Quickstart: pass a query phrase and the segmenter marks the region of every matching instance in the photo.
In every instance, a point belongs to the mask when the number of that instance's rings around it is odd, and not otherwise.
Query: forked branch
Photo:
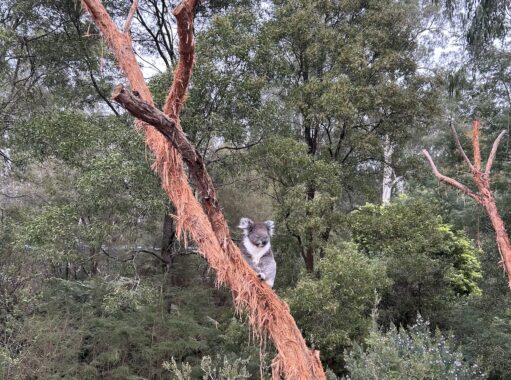
[[[477,194],[466,186],[455,180],[440,173],[426,149],[422,151],[429,163],[435,176],[441,181],[459,190],[473,198],[477,203],[483,206],[491,222],[496,235],[496,240],[502,260],[503,267],[508,277],[508,284],[511,289],[511,244],[502,219],[498,211],[494,195],[490,188],[490,180],[489,175],[500,143],[506,131],[501,132],[494,142],[485,167],[485,172],[481,172],[481,157],[479,141],[480,122],[476,119],[473,123],[472,138],[474,161],[473,166],[463,150],[456,132],[454,128],[452,127],[454,137],[457,145],[463,156],[465,161],[469,164],[473,180],[478,189]]]
[[[122,85],[117,85],[112,94],[112,98],[126,109],[133,116],[153,126],[171,142],[174,147],[182,156],[189,169],[204,202],[213,202],[217,207],[217,198],[212,179],[207,172],[205,161],[202,156],[197,150],[189,141],[184,132],[176,127],[176,122],[157,109],[140,98],[136,96]]]
[[[455,180],[440,173],[435,164],[428,151],[423,148],[422,152],[428,161],[431,167],[433,172],[437,179],[444,183],[449,185],[457,189],[463,193],[473,198],[477,203],[481,204],[481,200],[479,195],[474,192],[469,188],[465,185]]]
[[[201,186],[211,190],[201,193],[202,206],[196,199],[183,170],[181,157],[200,172],[207,176],[200,157],[192,146],[187,142],[186,137],[179,129],[179,114],[183,105],[194,59],[193,30],[193,12],[198,0],[184,0],[176,9],[174,13],[177,19],[180,42],[180,63],[173,79],[173,85],[166,102],[165,112],[170,118],[157,114],[153,119],[145,119],[154,124],[154,128],[139,119],[135,122],[144,129],[146,142],[156,158],[153,167],[160,177],[164,189],[176,208],[176,229],[179,237],[190,236],[197,244],[200,254],[204,256],[216,273],[218,283],[225,284],[231,289],[235,306],[239,310],[247,310],[250,324],[255,335],[261,338],[270,336],[279,353],[272,365],[274,378],[279,380],[281,375],[288,379],[299,380],[326,379],[319,357],[319,352],[308,348],[288,308],[267,285],[259,280],[254,272],[244,260],[231,238],[223,215],[215,200],[213,187],[210,178]],[[153,103],[151,94],[143,79],[142,73],[133,53],[129,33],[120,32],[115,25],[99,0],[81,0],[115,54],[119,64],[129,80],[132,90],[137,90],[145,102],[143,107],[151,107]],[[151,114],[153,110],[149,108],[144,110]],[[212,199],[206,199],[210,192]]]

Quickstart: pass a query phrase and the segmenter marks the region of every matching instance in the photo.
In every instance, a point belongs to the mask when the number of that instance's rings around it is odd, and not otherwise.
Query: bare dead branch
[[[481,169],[481,157],[479,140],[479,136],[480,124],[479,120],[475,120],[473,121],[472,130],[472,143],[473,147],[474,163],[474,167],[476,171],[480,171]]]
[[[162,262],[163,263],[167,265],[171,264],[170,262],[161,256],[156,253],[152,251],[143,249],[138,249],[140,250],[135,250],[130,252],[137,254],[140,253],[146,253],[151,255]]]
[[[457,147],[465,161],[468,165],[472,173],[475,170],[474,167],[470,161],[463,148],[459,139],[459,137],[455,128],[453,124],[451,122],[450,125]]]
[[[469,196],[473,198],[476,202],[481,203],[481,199],[479,195],[475,193],[465,185],[455,180],[440,173],[435,164],[428,151],[423,148],[422,152],[428,161],[431,167],[434,174],[438,180],[456,188],[460,191]]]
[[[130,32],[131,24],[135,14],[136,14],[138,7],[138,0],[133,0],[132,4],[129,11],[128,15],[123,28],[124,33],[128,33]]]
[[[485,167],[485,174],[489,177],[490,173],[498,148],[499,145],[502,139],[507,132],[506,130],[503,130],[499,135],[494,142]]]
[[[423,153],[428,161],[436,177],[441,181],[455,188],[472,197],[479,204],[483,206],[491,222],[496,235],[496,240],[502,260],[501,262],[508,278],[508,285],[511,289],[511,244],[503,221],[497,209],[495,196],[490,188],[490,172],[500,142],[506,131],[502,131],[494,142],[486,166],[484,174],[481,171],[481,158],[479,140],[480,121],[476,120],[473,122],[472,141],[474,157],[474,164],[472,169],[471,167],[472,178],[478,189],[477,194],[464,185],[449,177],[442,175],[436,167],[431,157],[427,151],[423,149]],[[460,146],[459,141],[455,133],[456,143]],[[466,161],[469,159],[464,154]]]
[[[12,161],[10,157],[0,149],[0,157],[2,157],[5,162],[11,162],[12,164]]]

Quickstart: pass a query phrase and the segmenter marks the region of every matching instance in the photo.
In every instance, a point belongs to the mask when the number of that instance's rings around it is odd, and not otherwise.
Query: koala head
[[[274,226],[274,222],[270,220],[263,222],[255,222],[248,218],[241,218],[238,228],[242,229],[245,235],[253,245],[261,248],[266,246],[270,242],[270,238],[273,234]]]

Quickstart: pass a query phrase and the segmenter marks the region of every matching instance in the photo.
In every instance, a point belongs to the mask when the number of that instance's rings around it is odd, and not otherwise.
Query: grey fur
[[[241,252],[244,258],[261,279],[267,283],[271,288],[273,286],[276,274],[276,263],[272,252],[270,239],[273,233],[274,225],[274,221],[255,222],[248,218],[241,218],[238,228],[242,229],[244,233],[243,239],[240,245]]]

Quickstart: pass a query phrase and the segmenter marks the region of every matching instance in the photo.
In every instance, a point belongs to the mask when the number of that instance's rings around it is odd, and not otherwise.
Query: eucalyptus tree
[[[259,150],[259,169],[270,181],[283,234],[293,249],[301,253],[308,271],[314,271],[315,256],[322,255],[323,247],[338,230],[340,213],[345,212],[366,201],[378,201],[385,164],[394,165],[384,159],[385,145],[391,145],[399,155],[409,142],[424,132],[426,120],[437,112],[434,80],[418,70],[418,35],[422,21],[419,3],[385,2],[274,1],[272,11],[272,16],[261,31],[259,48],[256,58],[260,63],[262,72],[271,84],[266,90],[267,97],[275,99],[280,108],[278,130],[285,139],[273,139]],[[265,155],[271,158],[273,165],[265,165]]]

